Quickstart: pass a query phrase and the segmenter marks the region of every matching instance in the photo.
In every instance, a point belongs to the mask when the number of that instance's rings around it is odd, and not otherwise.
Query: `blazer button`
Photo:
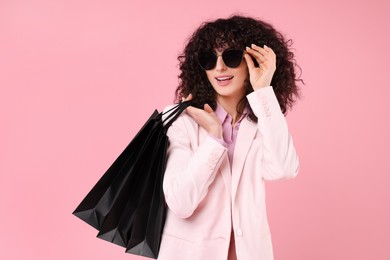
[[[242,236],[243,234],[241,229],[237,229],[236,232],[238,236]]]

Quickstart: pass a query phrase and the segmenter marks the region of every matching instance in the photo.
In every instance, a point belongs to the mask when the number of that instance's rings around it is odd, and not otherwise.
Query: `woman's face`
[[[234,68],[227,67],[223,60],[221,55],[224,49],[213,49],[218,56],[216,66],[210,70],[206,70],[206,74],[210,82],[214,89],[217,93],[217,100],[222,99],[220,98],[235,101],[240,100],[245,94],[245,85],[244,83],[248,76],[248,70],[247,65],[245,59],[242,59],[241,63],[238,67]]]

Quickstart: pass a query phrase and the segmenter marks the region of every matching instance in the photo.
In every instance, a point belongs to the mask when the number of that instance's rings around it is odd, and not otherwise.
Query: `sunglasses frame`
[[[218,55],[218,54],[213,51],[204,51],[199,53],[206,54],[214,57],[212,58],[215,59],[213,66],[211,68],[205,67],[203,66],[201,61],[200,60],[200,54],[197,55],[197,60],[202,69],[206,70],[210,70],[214,69],[217,63],[218,59],[219,56],[222,56],[222,59],[226,66],[230,68],[237,68],[241,63],[243,58],[244,52],[244,50],[238,49],[227,49],[222,52],[222,53]],[[238,64],[233,66],[230,61],[226,62],[227,58],[228,59],[225,55],[230,52],[228,51],[239,51],[241,56],[240,61]]]

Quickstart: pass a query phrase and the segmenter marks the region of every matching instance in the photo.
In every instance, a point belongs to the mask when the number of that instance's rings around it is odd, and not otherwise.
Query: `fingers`
[[[251,55],[257,60],[259,64],[263,63],[267,63],[269,61],[273,63],[274,63],[275,58],[276,56],[273,50],[267,46],[265,44],[263,49],[261,47],[254,44],[252,44],[251,47],[246,47],[246,51]]]
[[[202,109],[197,108],[192,106],[190,106],[186,108],[186,111],[197,123],[205,128],[206,128],[206,125],[208,125],[209,119],[207,119],[210,115],[210,113]]]
[[[200,120],[204,114],[205,113],[207,113],[202,109],[200,109],[192,106],[188,106],[186,109],[186,111],[199,125]]]
[[[251,44],[251,48],[256,50],[265,55],[270,51],[268,50],[271,50],[268,46],[264,45],[264,48],[261,48],[261,47],[254,44]]]
[[[251,47],[252,49],[256,50],[261,53],[265,56],[269,55],[269,54],[273,55],[275,54],[273,50],[269,47],[265,45],[264,44],[264,48],[261,48],[261,47],[254,44],[252,44]]]
[[[253,43],[252,45],[252,49],[248,47],[246,47],[246,51],[250,54],[257,60],[259,64],[265,62],[267,60],[266,57],[267,52],[263,49],[261,47],[255,46]]]
[[[211,108],[209,104],[204,104],[204,108],[202,109],[191,106],[188,106],[186,109],[186,110],[190,115],[194,117],[199,116],[202,112],[213,113],[214,113],[213,109]],[[187,101],[192,100],[193,97],[192,94],[190,94],[186,97],[184,97],[182,98],[182,102],[183,102]]]
[[[264,49],[252,43],[251,47],[246,47],[246,51],[244,53],[244,57],[247,63],[249,74],[250,83],[255,90],[265,86],[269,86],[272,80],[273,75],[276,69],[276,56],[273,50],[267,46],[264,45]],[[254,66],[254,60],[256,60],[259,65],[259,67]]]
[[[192,106],[188,106],[186,109],[187,113],[188,113],[192,116],[194,116],[196,114],[197,110],[198,109]]]
[[[182,97],[182,101],[187,101],[192,100],[193,97],[191,93],[186,97]]]
[[[209,114],[213,114],[214,116],[214,112],[210,105],[206,104],[204,105],[204,109],[197,108],[192,106],[187,107],[186,110],[190,115],[191,116],[195,118],[197,117],[204,116],[206,111],[208,115]]]
[[[192,106],[187,107],[186,109],[188,113],[192,116],[198,116],[205,112],[210,113],[214,113],[213,109],[209,106],[211,105],[205,104],[204,107],[204,109],[197,108]]]
[[[209,106],[211,105],[205,104],[204,106],[204,110],[209,113],[212,113],[213,111],[213,109]]]
[[[220,121],[212,109],[208,104],[204,104],[204,109],[201,109],[190,106],[187,109],[187,113],[194,119],[197,124],[202,127],[210,134],[218,138],[222,138],[222,125]]]
[[[248,69],[251,70],[255,67],[254,63],[251,57],[248,53],[245,52],[244,55],[244,57],[247,63]]]

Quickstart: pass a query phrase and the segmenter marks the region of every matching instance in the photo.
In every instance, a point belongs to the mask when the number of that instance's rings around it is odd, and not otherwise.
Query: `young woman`
[[[158,259],[165,260],[221,260],[225,259],[254,260],[273,260],[272,243],[266,214],[264,181],[293,178],[298,174],[299,162],[287,125],[284,115],[293,104],[299,92],[295,70],[296,66],[293,53],[289,49],[290,43],[268,23],[247,17],[233,16],[227,19],[220,19],[202,24],[193,34],[179,59],[181,73],[179,77],[181,81],[176,91],[177,101],[192,99],[194,106],[190,107],[173,123],[168,132],[170,142],[167,165],[163,185],[168,210]]]

